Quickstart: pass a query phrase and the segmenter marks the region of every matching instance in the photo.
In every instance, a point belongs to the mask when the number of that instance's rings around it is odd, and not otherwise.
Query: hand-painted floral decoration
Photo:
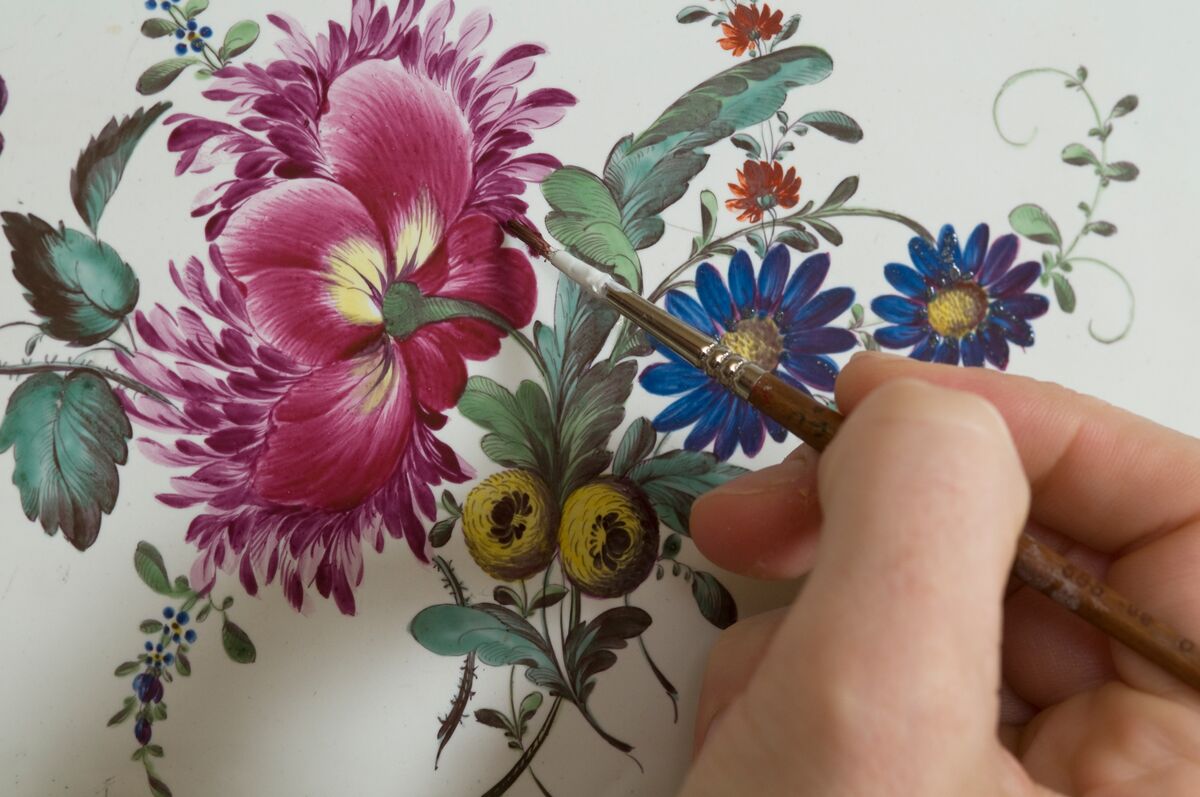
[[[289,600],[300,609],[310,586],[353,614],[355,586],[361,582],[363,540],[381,550],[386,535],[406,539],[416,556],[425,559],[425,523],[437,511],[430,485],[467,480],[471,468],[434,434],[465,388],[466,362],[495,356],[506,327],[527,324],[537,296],[531,267],[523,253],[504,247],[497,221],[526,209],[518,195],[557,164],[549,155],[516,153],[531,141],[530,131],[556,122],[574,98],[549,88],[518,98],[516,86],[529,75],[542,47],[513,47],[482,71],[475,50],[492,24],[487,13],[473,12],[462,24],[458,42],[446,40],[453,4],[437,4],[418,28],[419,3],[402,4],[395,17],[369,0],[354,0],[350,28],[331,23],[329,36],[310,41],[293,21],[270,17],[284,33],[283,58],[262,68],[227,67],[207,97],[228,101],[239,124],[180,115],[169,146],[182,154],[178,169],[204,171],[228,152],[236,155],[236,177],[215,187],[215,199],[195,211],[207,215],[216,292],[211,291],[199,260],[172,274],[191,305],[171,314],[160,308],[136,318],[140,335],[157,353],[122,358],[128,371],[181,403],[177,412],[154,402],[133,401],[132,413],[153,426],[197,438],[145,446],[160,462],[192,469],[163,500],[173,506],[208,505],[187,532],[202,553],[191,574],[197,590],[212,585],[217,568],[236,569],[249,592],[279,576]],[[196,310],[216,323],[215,333]]]
[[[676,289],[667,294],[666,307],[673,315],[718,338],[728,348],[803,390],[832,391],[839,367],[826,355],[851,350],[858,342],[849,329],[826,326],[852,307],[855,293],[850,288],[840,287],[818,292],[831,266],[828,254],[814,254],[803,261],[789,280],[790,256],[787,247],[779,245],[769,251],[756,280],[748,253],[739,250],[730,261],[728,289],[714,266],[705,262],[696,271],[696,291],[699,301]],[[660,395],[684,394],[653,419],[655,428],[664,432],[694,426],[683,444],[688,450],[702,450],[715,440],[714,451],[720,460],[729,458],[740,445],[748,456],[756,455],[764,443],[764,428],[777,442],[786,438],[785,430],[662,346],[660,350],[671,361],[648,366],[639,380],[647,391]]]
[[[2,76],[0,76],[0,113],[3,113],[7,103],[8,97],[8,92],[5,81]],[[4,148],[4,138],[1,132],[0,134],[0,153],[2,153]]]
[[[753,223],[761,221],[765,213],[773,212],[776,208],[791,209],[798,203],[801,180],[797,175],[794,167],[789,167],[785,173],[781,164],[777,162],[747,160],[737,173],[738,183],[727,184],[734,197],[726,201],[727,209],[739,213],[738,220]]]
[[[750,4],[737,4],[728,15],[728,21],[721,24],[721,29],[724,35],[718,42],[723,49],[731,51],[732,56],[740,56],[748,51],[752,57],[758,54],[766,42],[782,30],[782,11],[774,11],[765,3],[761,6]]]
[[[1012,234],[1001,235],[989,248],[989,229],[985,223],[976,227],[962,250],[953,227],[947,224],[940,232],[937,248],[921,237],[912,238],[908,249],[916,270],[898,263],[887,264],[884,271],[887,281],[903,295],[884,295],[872,301],[872,310],[891,325],[876,330],[875,337],[880,346],[896,349],[912,346],[911,358],[956,365],[983,366],[985,360],[1001,370],[1007,368],[1010,342],[1023,348],[1034,345],[1034,332],[1028,320],[1044,315],[1050,307],[1047,297],[1027,292],[1041,273],[1042,265],[1032,260],[1013,267],[1018,251],[1018,238]]]

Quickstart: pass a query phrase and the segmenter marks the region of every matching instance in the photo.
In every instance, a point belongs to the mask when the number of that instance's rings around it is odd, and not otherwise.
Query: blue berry
[[[168,0],[162,0],[159,7],[163,10],[170,10],[172,3]]]
[[[145,649],[148,653],[149,652],[153,650],[153,643],[150,641],[146,641],[145,644]]]
[[[174,35],[178,39],[183,39],[185,36],[185,30],[176,28]]]
[[[171,619],[175,615],[175,611],[173,607],[167,605],[162,612],[163,616],[167,619]]]
[[[156,0],[146,0],[144,4],[148,10],[153,10],[157,8],[158,4]]]
[[[198,26],[198,22],[193,19],[187,21],[187,29],[193,31],[197,30]]]
[[[204,44],[201,39],[197,39],[193,41],[192,40],[191,45],[192,49],[196,52],[201,52],[204,48]]]
[[[175,52],[179,55],[185,55],[187,52],[187,44],[180,43],[175,46]]]
[[[163,645],[160,643],[155,645],[155,651],[159,653],[160,653],[164,650]]]
[[[193,629],[189,629],[184,635],[187,642],[190,644],[195,642],[197,638],[197,632]]]
[[[180,625],[186,625],[189,621],[190,617],[186,611],[182,611],[178,613],[177,620]]]
[[[175,643],[179,643],[181,638],[179,634],[173,634],[172,639]]]
[[[210,27],[206,26],[200,29],[200,35],[204,38],[209,38],[213,35],[213,31]]]
[[[164,658],[164,662],[168,665],[172,664],[174,660],[174,654],[168,652]]]

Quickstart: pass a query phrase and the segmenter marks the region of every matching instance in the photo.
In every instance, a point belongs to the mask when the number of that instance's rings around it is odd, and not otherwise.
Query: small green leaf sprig
[[[130,759],[143,764],[152,797],[171,797],[172,791],[155,770],[154,760],[164,757],[163,746],[151,742],[154,723],[165,721],[168,715],[163,683],[173,683],[175,675],[188,678],[193,672],[188,654],[200,636],[195,627],[205,623],[215,611],[222,616],[221,637],[223,648],[231,660],[238,663],[252,663],[257,659],[255,646],[244,630],[230,619],[228,611],[234,604],[234,597],[227,596],[219,602],[194,591],[183,574],[171,581],[160,552],[150,543],[141,541],[135,550],[134,567],[141,580],[157,594],[180,601],[178,606],[169,604],[162,609],[160,617],[144,619],[138,628],[147,638],[138,656],[117,666],[113,675],[123,678],[133,675],[132,684],[133,694],[124,698],[122,706],[106,723],[111,728],[134,717],[134,735],[139,744]]]
[[[1089,322],[1088,332],[1096,340],[1103,343],[1115,343],[1128,335],[1134,321],[1135,299],[1132,287],[1121,271],[1107,262],[1094,257],[1077,254],[1080,245],[1089,234],[1106,238],[1117,234],[1117,225],[1096,216],[1102,197],[1113,182],[1127,183],[1136,180],[1141,171],[1132,162],[1109,159],[1109,142],[1117,120],[1134,112],[1139,106],[1138,96],[1130,94],[1119,99],[1105,116],[1087,85],[1089,71],[1082,65],[1073,73],[1053,68],[1039,68],[1022,71],[1012,76],[1002,85],[993,102],[993,121],[998,133],[1005,142],[1015,147],[1025,147],[1034,140],[1036,129],[1024,139],[1014,139],[1003,131],[1000,121],[1000,101],[1014,85],[1032,76],[1049,75],[1063,78],[1066,89],[1080,93],[1092,113],[1094,124],[1086,135],[1097,142],[1092,147],[1075,141],[1061,150],[1061,161],[1071,166],[1091,169],[1097,181],[1090,201],[1080,201],[1077,206],[1084,219],[1069,242],[1050,213],[1039,204],[1025,203],[1013,209],[1008,219],[1014,231],[1030,240],[1048,247],[1042,254],[1043,270],[1040,280],[1043,285],[1052,285],[1058,305],[1065,313],[1073,313],[1077,305],[1076,291],[1068,276],[1078,264],[1098,267],[1114,275],[1121,282],[1129,302],[1126,322],[1122,329],[1113,335],[1103,336],[1094,331],[1094,322]]]
[[[165,15],[146,19],[141,26],[141,33],[151,39],[168,38],[175,42],[173,46],[175,56],[151,65],[139,78],[135,89],[143,95],[153,95],[166,89],[184,72],[192,66],[199,66],[195,73],[197,79],[207,79],[245,52],[257,41],[261,30],[257,22],[246,20],[238,22],[229,28],[221,45],[215,49],[210,42],[214,35],[212,27],[200,24],[197,18],[209,7],[209,0],[144,0],[147,10],[161,10]]]

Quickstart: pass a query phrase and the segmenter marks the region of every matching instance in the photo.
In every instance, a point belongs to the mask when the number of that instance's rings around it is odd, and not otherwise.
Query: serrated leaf
[[[759,142],[752,136],[740,133],[731,136],[730,141],[734,146],[748,153],[750,158],[758,160],[761,156],[761,150]]]
[[[139,630],[146,634],[150,634],[160,632],[164,624],[157,620],[152,619],[148,619],[141,622],[139,626]]]
[[[68,541],[79,550],[85,550],[95,542],[101,525],[101,515],[113,511],[119,488],[117,465],[125,464],[132,430],[123,408],[105,380],[89,372],[76,370],[64,377],[56,373],[38,373],[25,380],[10,396],[0,432],[0,454],[13,447],[15,464],[12,481],[19,489],[23,511],[29,520],[39,520],[46,534],[53,535],[60,527]]]
[[[133,712],[138,703],[132,696],[124,698],[123,706],[120,710],[110,717],[105,726],[111,727],[123,723]]]
[[[677,22],[685,24],[695,23],[714,15],[709,11],[702,7],[693,5],[685,7],[679,11],[676,17]]]
[[[94,235],[106,206],[118,187],[130,158],[144,134],[172,105],[168,102],[156,104],[148,109],[141,108],[119,122],[115,117],[109,120],[100,133],[92,138],[81,153],[70,179],[70,189],[75,208]]]
[[[819,241],[810,233],[801,227],[796,226],[785,230],[776,236],[775,242],[785,244],[802,253],[812,252],[819,248]],[[806,219],[807,223],[812,223],[812,219]]]
[[[1053,283],[1055,295],[1060,308],[1067,313],[1071,313],[1075,310],[1076,304],[1076,296],[1073,287],[1066,277],[1056,271],[1051,276]]]
[[[712,574],[696,570],[691,583],[692,594],[701,613],[711,624],[721,629],[727,628],[737,621],[737,607],[732,595]]]
[[[1050,245],[1061,246],[1062,242],[1061,234],[1057,225],[1047,212],[1039,206],[1034,204],[1023,204],[1014,209],[1009,216],[1009,220],[1012,227],[1017,233],[1036,242]]]
[[[435,523],[429,532],[428,539],[431,546],[435,548],[443,547],[450,539],[457,519],[452,517],[440,520]]]
[[[1099,161],[1096,155],[1087,147],[1078,143],[1072,143],[1065,147],[1061,154],[1062,160],[1069,164],[1078,166],[1091,165],[1097,165]]]
[[[641,461],[651,453],[657,440],[657,434],[649,420],[643,417],[635,420],[627,429],[617,449],[612,466],[613,475],[624,476],[628,470]]]
[[[89,346],[104,340],[119,328],[123,320],[135,308],[139,295],[139,283],[132,270],[111,247],[84,234],[61,226],[57,229],[35,216],[6,212],[0,214],[5,234],[12,247],[13,273],[26,291],[25,298],[43,321],[40,327],[45,334],[77,346]]]
[[[161,92],[177,79],[182,72],[192,65],[200,63],[202,61],[194,56],[169,58],[159,62],[146,69],[138,79],[136,86],[138,93],[147,96]]]
[[[219,57],[223,62],[240,55],[249,49],[256,41],[261,30],[257,23],[249,20],[243,20],[233,25],[227,32],[223,43],[219,51]]]
[[[126,661],[116,667],[113,674],[117,677],[123,677],[133,673],[140,669],[140,665],[139,662],[133,661]]]
[[[545,217],[548,232],[574,254],[594,266],[614,275],[637,293],[641,290],[641,261],[622,226],[621,212],[608,188],[599,177],[582,168],[567,166],[552,172],[541,184],[543,195],[553,210]]]
[[[185,17],[190,20],[194,18],[207,9],[209,5],[209,0],[188,0],[182,11]]]
[[[720,462],[712,453],[679,450],[666,453],[640,463],[629,470],[628,477],[643,489],[661,521],[671,529],[686,535],[691,506],[697,496],[746,472],[743,468]]]
[[[828,110],[806,113],[797,120],[823,133],[845,143],[857,143],[863,139],[863,131],[857,122],[846,114],[839,111]]]
[[[842,179],[818,209],[822,210],[839,208],[846,202],[855,195],[859,186],[859,179],[856,175]]]
[[[155,592],[162,595],[172,596],[174,592],[162,557],[158,550],[148,542],[142,541],[137,544],[134,555],[134,562],[135,570],[144,583]]]
[[[1137,95],[1126,95],[1119,100],[1114,106],[1111,115],[1115,118],[1123,117],[1134,111],[1139,106],[1139,101]]]
[[[682,537],[677,533],[673,533],[665,539],[662,548],[660,558],[664,559],[673,560],[681,550],[682,546]]]
[[[1101,170],[1101,174],[1109,179],[1121,182],[1129,182],[1134,180],[1139,176],[1140,172],[1137,166],[1132,163],[1125,161],[1120,161],[1105,165]]]
[[[140,29],[142,34],[149,38],[161,38],[173,34],[177,27],[173,21],[165,18],[149,18],[144,21]]]
[[[246,632],[226,617],[222,626],[222,642],[225,652],[232,661],[239,663],[253,663],[256,659],[256,649]]]

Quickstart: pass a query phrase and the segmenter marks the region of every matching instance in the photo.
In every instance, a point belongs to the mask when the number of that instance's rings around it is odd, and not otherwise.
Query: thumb
[[[813,574],[781,625],[745,693],[723,715],[701,751],[722,758],[721,745],[743,747],[749,725],[755,738],[777,737],[776,742],[736,754],[750,770],[751,783],[773,793],[822,794],[994,794],[1011,765],[997,742],[1002,595],[1029,504],[1029,487],[1001,415],[980,397],[901,379],[879,388],[858,406],[820,462],[818,478],[824,521]]]

